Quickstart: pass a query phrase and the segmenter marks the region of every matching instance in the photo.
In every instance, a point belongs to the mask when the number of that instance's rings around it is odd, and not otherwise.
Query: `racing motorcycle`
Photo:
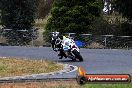
[[[64,56],[69,58],[73,60],[77,60],[78,58],[79,61],[83,61],[83,57],[81,55],[78,47],[72,39],[69,43],[69,41],[62,41],[61,45],[62,45],[63,52]]]

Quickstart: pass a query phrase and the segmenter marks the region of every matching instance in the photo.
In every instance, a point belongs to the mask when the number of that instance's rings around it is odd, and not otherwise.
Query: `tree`
[[[34,21],[36,9],[36,0],[2,0],[0,1],[1,5],[1,11],[2,9],[1,16],[2,14],[1,22],[3,27],[7,29],[13,29],[10,31],[5,33],[5,38],[6,36],[9,40],[9,42],[17,44],[15,43],[22,43],[20,44],[29,43],[27,42],[31,41],[32,35],[33,35],[32,28],[34,24]],[[25,31],[20,31],[23,30]]]
[[[42,19],[46,17],[44,16],[47,16],[52,6],[53,0],[37,0],[37,5],[38,3],[37,8],[37,18],[41,18]]]
[[[99,17],[103,7],[102,0],[54,0],[53,6],[51,10],[51,17],[48,21],[48,22],[46,26],[46,30],[49,31],[58,31],[62,33],[67,32],[84,33],[90,33],[92,32],[92,28],[91,26],[92,22],[97,18],[95,17]]]
[[[131,22],[132,18],[132,0],[115,0],[115,7],[116,11],[117,11],[123,15],[121,16],[128,18],[128,20],[130,20]]]
[[[127,18],[127,20],[126,21],[121,23],[120,25],[120,29],[119,33],[122,35],[125,35],[132,36],[132,22],[131,24],[132,18],[132,9],[131,11],[132,7],[132,0],[125,0],[127,1],[123,0],[114,0],[115,8],[115,10],[121,14],[123,18]]]

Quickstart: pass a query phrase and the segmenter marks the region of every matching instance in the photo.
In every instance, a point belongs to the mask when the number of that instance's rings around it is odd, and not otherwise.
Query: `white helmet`
[[[51,34],[54,39],[58,37],[59,36],[59,32],[51,32]]]

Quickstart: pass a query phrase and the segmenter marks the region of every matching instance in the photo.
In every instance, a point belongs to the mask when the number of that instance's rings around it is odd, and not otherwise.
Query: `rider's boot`
[[[58,55],[59,56],[61,56],[60,52]]]
[[[64,56],[60,56],[59,59],[62,59],[63,57]]]

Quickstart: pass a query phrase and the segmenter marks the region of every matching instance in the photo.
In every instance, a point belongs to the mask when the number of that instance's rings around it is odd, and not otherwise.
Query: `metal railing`
[[[88,48],[101,48],[116,49],[132,49],[132,36],[122,36],[108,35],[99,35],[85,34],[81,34],[77,37],[81,37],[85,39],[84,41],[82,39],[82,42],[84,42],[84,45],[83,47]],[[71,33],[69,33],[69,37],[74,37],[75,34]]]
[[[38,36],[38,28],[33,28],[30,30],[25,30],[27,29],[20,30],[16,30],[17,32],[22,33],[23,33],[22,37],[24,38],[29,37],[31,37],[31,45],[34,46],[34,41]],[[6,29],[2,28],[1,30],[0,28],[0,45],[7,45],[9,43],[7,42],[2,42],[3,40],[2,41],[3,37],[5,40],[9,40],[5,38],[11,36],[10,35],[6,35],[6,37],[5,37],[5,33],[9,33],[7,34],[13,33],[13,29]],[[30,31],[31,31],[32,35],[31,33],[31,36],[27,36],[26,33],[26,32]],[[17,40],[16,39],[16,41],[17,41]],[[18,44],[17,43],[17,45],[18,45]]]
[[[69,37],[73,37],[75,40],[75,41],[77,40],[78,41],[78,40],[84,43],[84,46],[82,47],[87,48],[93,48],[108,49],[132,49],[132,36],[122,36],[108,35],[99,35],[85,34],[79,34],[79,35],[75,37],[75,33],[66,33]],[[32,41],[35,39],[32,39],[31,45],[34,46],[34,42]],[[1,36],[0,34],[0,38],[2,37],[2,33],[0,31]],[[78,38],[76,37],[81,37],[79,38],[77,39]],[[1,40],[0,43],[2,43]],[[44,45],[43,43],[42,47]],[[51,43],[46,43],[49,44]],[[84,40],[81,40],[82,39]]]

